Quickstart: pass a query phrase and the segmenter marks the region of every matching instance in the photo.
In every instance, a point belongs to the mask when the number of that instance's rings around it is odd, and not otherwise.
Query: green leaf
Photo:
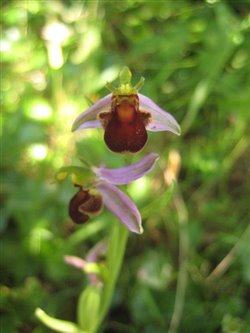
[[[35,316],[44,324],[48,327],[56,331],[56,332],[65,333],[88,333],[87,331],[83,331],[79,329],[79,327],[75,324],[71,322],[58,319],[52,317],[46,314],[42,309],[38,308],[37,308],[35,312]]]

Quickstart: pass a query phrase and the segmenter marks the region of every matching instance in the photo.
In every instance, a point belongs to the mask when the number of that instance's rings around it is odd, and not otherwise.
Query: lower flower
[[[132,232],[140,234],[143,232],[141,217],[138,209],[133,201],[128,196],[115,186],[127,184],[145,175],[151,171],[159,157],[157,154],[151,153],[138,162],[128,166],[116,169],[108,169],[102,165],[99,167],[92,167],[91,169],[95,176],[92,180],[92,186],[86,189],[83,185],[77,184],[78,191],[69,202],[69,215],[74,222],[78,224],[86,223],[93,215],[99,214],[104,206],[119,219],[119,221],[123,224]],[[78,179],[82,168],[70,166],[61,169],[56,178],[61,179],[61,174],[73,173],[73,174],[77,173]],[[83,173],[86,171],[83,168]]]

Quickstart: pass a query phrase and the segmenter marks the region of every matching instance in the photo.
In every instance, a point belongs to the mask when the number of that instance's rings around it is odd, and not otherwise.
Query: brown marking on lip
[[[99,118],[105,130],[104,139],[110,150],[121,153],[126,152],[130,152],[134,153],[139,151],[143,148],[147,141],[147,135],[146,126],[149,122],[151,118],[150,114],[146,112],[141,112],[139,109],[139,100],[138,95],[134,94],[135,95],[113,95],[112,100],[111,111],[100,113]]]

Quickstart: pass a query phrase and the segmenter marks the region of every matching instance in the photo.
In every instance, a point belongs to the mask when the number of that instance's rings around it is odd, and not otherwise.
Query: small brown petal
[[[69,207],[68,206],[69,215],[74,222],[78,224],[82,224],[88,221],[89,220],[89,216],[79,211],[79,207],[83,201],[88,200],[89,196],[88,191],[83,191],[85,190],[80,189],[78,193],[74,195],[74,197],[70,200]]]
[[[95,192],[88,190],[84,190],[81,186],[75,185],[80,188],[79,189],[79,190],[70,201],[69,206],[69,215],[75,223],[80,224],[87,222],[90,214],[95,214],[99,213],[102,208],[102,197],[96,192]]]
[[[105,129],[112,118],[112,112],[104,112],[106,111],[102,112],[98,115],[98,118],[103,128]]]
[[[103,203],[102,202],[102,198],[98,193],[92,194],[89,191],[89,198],[85,201],[79,206],[79,211],[83,213],[90,214],[94,214],[99,213],[102,208]]]

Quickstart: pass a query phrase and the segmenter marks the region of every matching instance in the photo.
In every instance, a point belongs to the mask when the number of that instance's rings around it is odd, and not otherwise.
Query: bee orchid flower
[[[72,130],[73,131],[89,128],[94,128],[103,127],[104,131],[104,141],[111,151],[119,153],[129,152],[134,153],[140,151],[145,145],[147,141],[147,131],[169,131],[180,136],[180,126],[172,115],[162,109],[154,102],[149,98],[139,93],[138,92],[144,81],[143,77],[134,87],[130,84],[132,75],[126,66],[120,73],[119,77],[120,81],[120,86],[115,88],[109,84],[107,86],[112,92],[94,104],[89,108],[78,116],[73,123]]]
[[[104,206],[117,217],[119,221],[123,224],[132,232],[140,234],[143,232],[141,217],[140,213],[134,202],[123,192],[117,187],[114,185],[124,185],[142,177],[151,171],[159,157],[159,154],[151,153],[138,162],[127,166],[116,169],[109,169],[102,165],[99,167],[92,167],[92,171],[94,175],[91,185],[87,187],[82,184],[77,184],[78,191],[69,202],[69,215],[75,223],[82,224],[88,221],[91,216],[99,214]],[[60,174],[75,173],[75,167],[62,167],[58,174],[58,179],[60,178]]]

